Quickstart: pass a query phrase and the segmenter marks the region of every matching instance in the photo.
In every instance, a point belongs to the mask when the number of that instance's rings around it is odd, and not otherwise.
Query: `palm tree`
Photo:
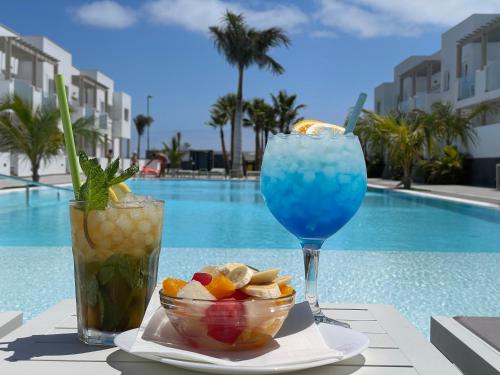
[[[491,110],[491,105],[484,103],[477,106],[467,114],[462,114],[454,109],[451,103],[435,102],[432,106],[432,111],[427,118],[435,130],[436,138],[446,145],[451,145],[456,141],[465,148],[467,149],[470,144],[476,144],[477,136],[472,124],[473,120]]]
[[[290,133],[290,126],[299,120],[299,111],[304,108],[305,108],[305,104],[296,104],[297,95],[288,95],[285,90],[280,90],[277,96],[271,95],[272,100],[273,104],[276,114],[276,118],[279,131],[280,132]]]
[[[39,182],[39,169],[42,162],[46,162],[59,154],[64,146],[64,139],[63,134],[59,127],[60,113],[58,108],[52,105],[41,106],[33,110],[32,105],[17,96],[5,99],[0,105],[0,149],[7,149],[15,153],[24,154],[31,163],[32,181]],[[79,136],[91,139],[95,141],[102,139],[101,135],[93,126],[95,122],[93,117],[77,119],[73,124],[74,136]]]
[[[148,126],[153,122],[153,118],[149,116],[146,116],[142,114],[138,114],[133,120],[137,131],[138,136],[137,147],[137,154],[140,159],[140,150],[141,136],[143,135],[146,128]]]
[[[393,166],[400,167],[403,171],[402,184],[405,189],[411,189],[413,167],[422,156],[423,149],[425,142],[424,130],[421,121],[416,121],[417,117],[406,116],[402,115],[397,117],[392,115],[382,116],[371,112],[369,115],[374,126],[376,126],[378,134],[384,141],[389,153],[389,157]]]
[[[273,107],[266,103],[264,99],[260,98],[255,98],[249,102],[246,110],[247,116],[244,120],[244,126],[252,126],[255,134],[255,164],[256,170],[260,170],[261,161],[261,157],[264,145],[261,142],[261,134],[263,130],[269,128],[269,124],[274,118],[274,111]]]
[[[232,177],[240,177],[243,175],[242,164],[242,111],[243,89],[243,80],[244,70],[255,64],[260,68],[265,68],[276,74],[282,74],[285,70],[278,62],[271,57],[268,53],[271,48],[283,45],[287,47],[291,43],[285,32],[280,28],[274,27],[262,30],[258,30],[248,26],[242,14],[237,14],[227,11],[222,20],[223,26],[212,26],[208,28],[214,42],[215,46],[219,53],[224,56],[226,60],[229,64],[237,67],[238,73],[238,81],[236,99],[236,108],[234,126],[234,146],[231,173]]]
[[[229,172],[229,166],[228,162],[224,136],[224,127],[227,123],[225,115],[220,113],[216,109],[214,105],[211,111],[210,120],[207,124],[215,129],[219,129],[220,140],[225,172],[227,175]]]
[[[172,169],[177,169],[181,166],[182,157],[187,153],[190,145],[187,143],[182,144],[181,139],[181,133],[177,132],[175,136],[172,136],[170,146],[163,142],[163,151],[167,156],[170,162]]]

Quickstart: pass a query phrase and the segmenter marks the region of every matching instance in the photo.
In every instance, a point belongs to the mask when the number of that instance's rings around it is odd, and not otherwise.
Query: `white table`
[[[76,331],[75,300],[65,300],[0,339],[0,375],[29,375],[33,374],[56,375],[90,375],[127,374],[154,375],[160,374],[179,375],[187,375],[196,373],[160,364],[136,357],[115,348],[105,348],[85,345],[77,340]],[[370,339],[370,346],[363,354],[336,364],[294,373],[298,375],[424,375],[460,375],[459,371],[424,337],[390,305],[332,304],[325,304],[323,307],[325,314],[333,318],[349,322],[352,328],[368,335]]]

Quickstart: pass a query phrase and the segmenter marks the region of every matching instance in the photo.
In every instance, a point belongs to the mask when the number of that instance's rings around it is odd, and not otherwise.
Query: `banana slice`
[[[245,286],[250,283],[250,279],[251,280],[254,273],[250,268],[244,265],[235,268],[231,271],[228,273],[227,278],[231,280],[235,287],[237,289],[241,288]]]
[[[205,273],[209,274],[214,278],[220,275],[222,273],[218,270],[220,269],[216,266],[206,266],[200,270],[201,273]]]
[[[219,267],[219,271],[225,276],[226,276],[234,269],[240,266],[245,266],[244,264],[240,263],[228,263],[224,265]]]
[[[281,292],[277,283],[269,283],[268,284],[258,285],[248,285],[240,289],[246,294],[257,298],[264,299],[273,298],[277,298],[281,296]]]
[[[195,280],[192,280],[182,288],[178,291],[177,297],[184,298],[196,299],[211,300],[215,300],[216,298],[199,282]],[[279,291],[279,286],[278,289]]]
[[[280,286],[282,285],[286,285],[290,283],[292,279],[292,276],[288,275],[283,275],[285,276],[279,276],[272,281]]]
[[[278,268],[274,268],[276,269],[271,269],[254,273],[251,279],[250,284],[265,284],[270,283],[278,276],[279,270]]]

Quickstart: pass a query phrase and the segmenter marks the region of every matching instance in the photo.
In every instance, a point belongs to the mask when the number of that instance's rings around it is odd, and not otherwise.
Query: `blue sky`
[[[396,0],[325,0],[281,1],[249,0],[245,1],[205,0],[93,1],[53,1],[24,0],[20,1],[1,1],[0,6],[0,22],[25,35],[45,35],[72,53],[74,64],[80,68],[97,68],[112,77],[118,90],[130,93],[133,101],[133,115],[146,112],[146,95],[152,95],[151,112],[156,121],[151,128],[152,146],[158,146],[180,130],[184,139],[195,148],[220,148],[218,133],[204,124],[208,119],[210,106],[218,97],[236,89],[236,71],[219,56],[206,32],[208,26],[217,23],[226,8],[246,14],[250,24],[256,27],[280,26],[287,30],[293,45],[288,49],[277,49],[270,52],[287,70],[282,76],[274,76],[266,71],[251,69],[245,75],[244,98],[261,97],[267,98],[282,89],[298,95],[299,102],[307,105],[303,116],[333,122],[341,122],[361,91],[369,93],[367,108],[373,108],[373,90],[376,85],[392,78],[393,66],[412,54],[430,54],[440,48],[440,34],[472,13],[500,12],[500,0],[482,0],[480,5],[471,0],[418,0],[411,2]],[[245,132],[244,149],[253,149],[253,136]]]

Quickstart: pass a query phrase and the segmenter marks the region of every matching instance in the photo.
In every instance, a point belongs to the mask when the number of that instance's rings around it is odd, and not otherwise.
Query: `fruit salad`
[[[189,345],[199,348],[218,350],[244,350],[264,345],[278,332],[295,301],[295,290],[289,285],[293,277],[286,275],[280,276],[278,268],[260,271],[241,263],[230,263],[220,266],[207,266],[195,273],[189,281],[172,278],[164,278],[160,295],[161,301],[173,326]]]

